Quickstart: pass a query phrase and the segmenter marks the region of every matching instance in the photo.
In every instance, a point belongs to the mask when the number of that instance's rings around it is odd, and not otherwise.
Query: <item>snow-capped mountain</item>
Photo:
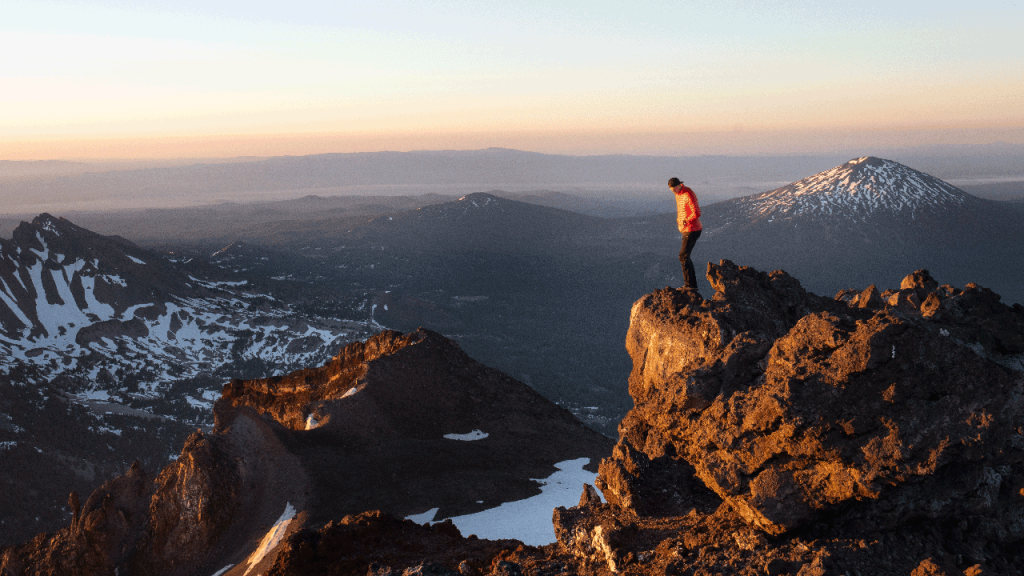
[[[89,493],[105,479],[123,473],[135,458],[150,469],[161,467],[174,458],[184,438],[198,426],[213,425],[211,406],[230,377],[280,374],[325,361],[346,344],[378,331],[375,325],[300,312],[215,265],[198,261],[178,262],[114,236],[102,236],[46,213],[16,229],[11,240],[0,240],[0,485],[18,497],[0,508],[0,543],[9,543],[64,524],[67,517],[68,492]]]
[[[312,364],[332,355],[343,343],[364,334],[365,323],[326,319],[314,321],[295,315],[286,304],[247,288],[245,281],[218,281],[195,277],[161,255],[144,250],[123,239],[98,235],[59,218],[44,214],[29,223],[21,223],[10,241],[0,241],[0,368],[21,362],[37,365],[52,374],[65,373],[95,379],[104,368],[111,374],[121,369],[148,374],[151,381],[190,377],[202,372],[211,373],[227,362],[254,359],[285,369]]]
[[[998,291],[1007,302],[1024,301],[1020,272],[1024,264],[1024,209],[1016,203],[992,201],[973,196],[942,180],[894,161],[864,156],[774,190],[703,206],[704,232],[694,254],[701,260],[715,262],[722,259],[770,270],[781,269],[800,278],[806,288],[819,293],[833,293],[844,286],[880,282],[878,289],[899,287],[901,277],[923,267],[958,287],[972,281]],[[657,225],[659,229],[675,230],[668,221]]]
[[[735,212],[747,218],[761,218],[769,220],[797,217],[859,220],[878,215],[885,215],[915,218],[926,212],[935,212],[957,207],[967,202],[969,195],[954,186],[934,177],[894,161],[867,156],[855,159],[836,167],[771,191],[746,197],[732,201]]]

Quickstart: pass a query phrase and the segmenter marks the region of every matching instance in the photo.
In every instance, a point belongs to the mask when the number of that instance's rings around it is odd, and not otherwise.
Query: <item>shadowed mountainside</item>
[[[582,426],[569,412],[551,404],[523,384],[470,359],[451,341],[424,329],[407,335],[386,330],[365,342],[351,344],[325,366],[271,379],[230,382],[216,406],[217,425],[212,434],[195,433],[187,440],[179,458],[153,477],[137,466],[93,493],[64,530],[3,551],[0,568],[2,574],[177,574],[212,573],[227,565],[235,565],[231,576],[274,561],[259,554],[261,539],[277,524],[289,533],[305,525],[317,526],[372,508],[403,516],[438,508],[438,518],[476,512],[541,492],[533,478],[549,477],[559,462],[587,457],[593,466],[610,451],[611,440]]]

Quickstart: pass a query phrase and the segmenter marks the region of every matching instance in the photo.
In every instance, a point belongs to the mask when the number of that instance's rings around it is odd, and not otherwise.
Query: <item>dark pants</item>
[[[682,235],[682,246],[679,257],[682,268],[684,280],[684,287],[688,288],[697,289],[697,281],[694,267],[690,256],[696,242],[701,234],[701,230],[685,233]]]

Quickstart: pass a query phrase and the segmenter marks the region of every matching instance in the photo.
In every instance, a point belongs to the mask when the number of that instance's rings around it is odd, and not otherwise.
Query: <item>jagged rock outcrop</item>
[[[779,271],[768,274],[723,261],[707,270],[716,294],[708,301],[686,292],[665,288],[635,303],[626,344],[634,363],[629,389],[637,404],[620,426],[621,438],[612,458],[603,462],[598,484],[613,505],[637,515],[661,515],[667,478],[675,477],[677,507],[686,505],[695,481],[714,491],[733,515],[768,538],[791,538],[793,534],[872,539],[888,533],[916,533],[928,525],[931,551],[980,562],[1002,561],[1024,542],[1024,327],[1024,308],[1000,304],[998,295],[972,284],[962,290],[939,285],[923,270],[908,276],[899,291],[849,290],[830,300],[805,292],[796,280]]]
[[[276,437],[271,425],[257,417],[242,417],[223,434],[205,435],[197,431],[187,440],[178,459],[154,477],[142,471],[137,463],[123,476],[111,480],[92,493],[71,525],[53,534],[42,534],[25,544],[0,551],[0,575],[97,575],[118,574],[149,575],[185,575],[218,570],[222,558],[245,557],[254,541],[258,541],[287,503],[304,506],[309,482],[295,457],[289,454]]]
[[[668,289],[646,296],[635,305],[627,344],[635,364],[629,388],[637,404],[622,424],[620,441],[602,465],[598,481],[608,503],[587,486],[577,507],[554,509],[555,545],[502,551],[480,574],[800,575],[939,575],[1020,574],[1023,559],[1024,477],[1022,473],[1021,351],[1015,351],[1015,337],[1024,325],[1024,309],[1002,305],[992,292],[970,284],[963,290],[937,285],[924,270],[910,275],[899,291],[850,290],[829,299],[809,294],[784,272],[768,274],[724,262],[708,269],[717,294],[707,302],[690,292]],[[282,574],[310,574],[281,557]],[[430,554],[406,561],[424,568]],[[467,553],[454,541],[455,555]]]
[[[314,521],[327,521],[374,508],[408,516],[438,506],[437,518],[479,512],[499,502],[521,499],[540,492],[531,478],[544,478],[554,472],[553,463],[588,456],[593,466],[609,453],[613,442],[581,425],[571,413],[551,403],[525,385],[468,357],[455,342],[427,329],[405,334],[387,330],[363,342],[350,344],[325,366],[301,371],[280,378],[229,382],[215,408],[219,428],[227,426],[235,409],[254,410],[295,431],[305,432],[291,435],[292,449],[303,457],[303,466],[321,480],[313,492],[319,502],[312,513]]]
[[[524,384],[472,360],[454,342],[424,329],[408,334],[387,331],[345,348],[328,365],[275,379],[229,382],[215,408],[216,426],[212,434],[193,433],[176,461],[152,478],[137,467],[94,492],[70,527],[0,552],[0,575],[110,574],[165,575],[267,573],[279,544],[298,532],[288,557],[316,564],[318,552],[303,548],[311,539],[326,542],[349,538],[356,557],[384,537],[404,538],[403,531],[445,534],[443,526],[432,531],[388,515],[406,516],[437,508],[441,518],[484,510],[541,492],[533,478],[544,478],[556,471],[555,463],[586,457],[595,464],[609,453],[613,441],[583,426],[567,411],[548,402]],[[484,566],[499,550],[519,546],[519,542],[466,545],[464,558]],[[396,563],[442,545],[435,542],[429,546],[395,545],[399,552],[379,557]],[[350,563],[366,574],[368,564],[355,557]],[[346,551],[333,549],[325,552],[330,559]],[[370,509],[384,512],[353,517]],[[446,538],[461,538],[456,530]]]

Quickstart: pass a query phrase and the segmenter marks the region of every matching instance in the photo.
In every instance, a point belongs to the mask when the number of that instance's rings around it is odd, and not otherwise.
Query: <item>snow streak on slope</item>
[[[748,217],[772,219],[800,216],[858,219],[877,214],[901,215],[913,218],[927,210],[956,207],[966,202],[968,194],[943,181],[893,161],[871,157],[862,157],[772,191],[740,199],[736,203]]]

